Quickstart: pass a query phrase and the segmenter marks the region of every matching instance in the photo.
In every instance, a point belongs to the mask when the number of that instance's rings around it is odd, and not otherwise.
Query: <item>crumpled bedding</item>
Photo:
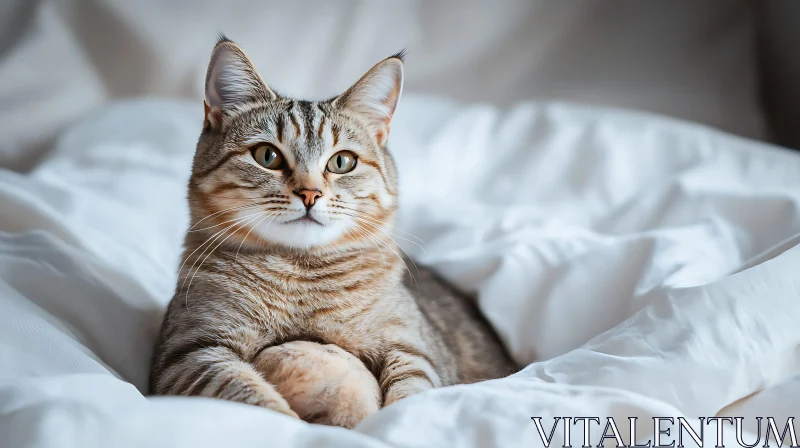
[[[303,423],[264,409],[204,398],[145,398],[150,353],[164,308],[172,295],[182,235],[187,226],[185,185],[202,118],[200,105],[164,100],[142,100],[115,104],[73,128],[60,139],[51,157],[29,175],[0,170],[0,447],[206,446],[339,447],[479,447],[544,446],[530,417],[540,417],[547,431],[557,416],[614,417],[624,438],[628,433],[628,417],[639,417],[641,441],[653,437],[647,421],[654,416],[697,418],[717,415],[772,416],[784,423],[800,398],[798,369],[800,256],[800,155],[688,123],[643,114],[554,103],[524,103],[508,110],[407,96],[394,119],[390,147],[399,165],[402,202],[397,241],[421,265],[431,266],[460,289],[472,294],[523,370],[509,378],[433,390],[385,408],[352,431]],[[573,446],[581,446],[584,434],[576,427],[571,434]],[[594,427],[590,440],[597,446],[603,428]],[[557,429],[552,444],[563,446],[563,434]],[[714,430],[706,429],[706,446],[714,443]]]

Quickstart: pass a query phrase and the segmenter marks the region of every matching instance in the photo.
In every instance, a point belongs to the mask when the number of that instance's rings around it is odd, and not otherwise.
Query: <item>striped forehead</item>
[[[347,149],[364,148],[370,144],[354,128],[352,120],[342,121],[333,110],[329,103],[287,99],[269,107],[248,111],[249,121],[252,127],[244,142],[248,145],[264,142],[272,142],[289,153],[287,155],[295,164],[309,166],[317,163],[319,159],[333,148],[346,147]]]
[[[289,155],[297,165],[305,165],[316,164],[320,157],[328,150],[333,147],[333,140],[323,104],[315,102],[289,100],[265,113],[259,113],[256,119],[257,134],[249,137],[248,142],[256,143],[266,141],[271,142],[290,153]]]

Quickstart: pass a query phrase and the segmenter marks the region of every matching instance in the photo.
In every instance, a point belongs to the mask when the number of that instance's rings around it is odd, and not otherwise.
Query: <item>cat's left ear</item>
[[[363,119],[368,125],[375,136],[380,146],[384,145],[388,137],[390,121],[401,96],[403,84],[403,51],[380,62],[362,76],[360,80],[333,101],[333,106],[348,110]]]
[[[207,124],[214,128],[222,121],[222,117],[234,110],[239,106],[255,102],[266,102],[274,100],[278,97],[263,81],[254,65],[239,46],[225,37],[221,36],[213,51],[207,72],[205,88],[205,108]]]

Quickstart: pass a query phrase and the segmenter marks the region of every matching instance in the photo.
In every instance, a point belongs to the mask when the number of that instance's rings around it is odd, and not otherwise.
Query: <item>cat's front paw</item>
[[[360,360],[338,346],[305,341],[292,341],[263,350],[255,361],[255,365],[275,387],[302,419],[310,423],[314,423],[352,428],[365,418],[380,409],[381,395],[376,379]]]
[[[300,419],[299,415],[293,410],[285,400],[281,400],[280,402],[277,401],[264,404],[262,406],[293,418]]]
[[[431,389],[432,385],[430,381],[425,378],[410,378],[394,383],[386,392],[384,398],[384,407],[415,394]]]

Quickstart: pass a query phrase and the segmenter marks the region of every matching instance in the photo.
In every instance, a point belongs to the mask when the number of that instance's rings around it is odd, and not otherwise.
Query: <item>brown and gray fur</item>
[[[293,100],[276,94],[263,82],[251,62],[237,45],[223,37],[213,51],[206,82],[205,126],[198,143],[188,190],[191,220],[175,295],[169,306],[153,358],[150,390],[155,394],[213,397],[261,406],[312,422],[351,427],[381,407],[431,388],[506,376],[515,370],[500,342],[469,300],[439,281],[434,275],[402,258],[392,235],[402,235],[393,226],[397,205],[397,180],[394,162],[386,147],[390,120],[402,92],[402,54],[382,60],[342,95],[330,100],[315,102]],[[325,167],[330,158],[344,149],[355,155],[355,169],[342,175]],[[254,158],[254,149],[266,144],[283,155],[280,168],[269,169]]]

